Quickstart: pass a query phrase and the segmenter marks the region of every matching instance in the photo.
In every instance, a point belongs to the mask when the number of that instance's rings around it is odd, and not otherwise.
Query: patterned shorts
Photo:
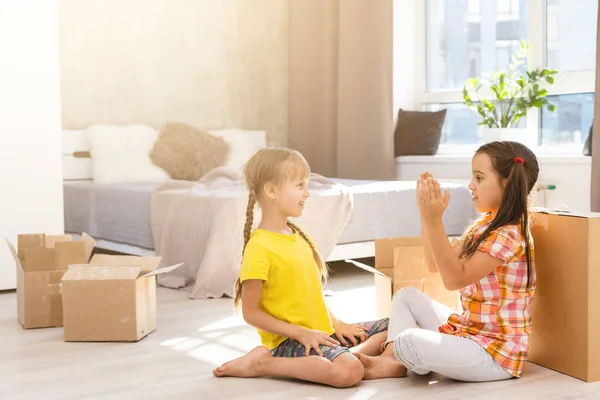
[[[287,339],[277,347],[271,351],[272,356],[277,357],[287,357],[291,358],[296,357],[305,357],[305,346],[293,339]],[[366,328],[367,336],[370,337],[378,333],[388,331],[389,317],[381,320],[362,323],[359,324]],[[332,361],[340,354],[351,351],[348,348],[341,345],[336,348],[324,345],[319,345],[320,349],[324,357],[331,361]],[[310,355],[318,355],[314,349],[311,348]],[[339,341],[339,340],[334,333],[331,337]]]

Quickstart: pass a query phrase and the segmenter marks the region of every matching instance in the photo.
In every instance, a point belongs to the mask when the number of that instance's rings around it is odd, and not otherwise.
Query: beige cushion
[[[160,136],[155,143],[150,155],[152,162],[166,171],[172,179],[194,181],[198,180],[207,173],[215,168],[225,164],[229,151],[229,146],[223,139],[181,123],[169,123],[162,128]]]
[[[446,109],[437,112],[417,111],[405,111],[400,109],[398,113],[398,119],[395,132],[395,156],[416,155],[432,155],[436,154],[439,147],[443,125],[445,120],[446,113]]]

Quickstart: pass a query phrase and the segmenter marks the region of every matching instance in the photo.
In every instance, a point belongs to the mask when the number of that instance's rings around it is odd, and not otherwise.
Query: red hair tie
[[[513,160],[515,164],[518,163],[522,163],[520,164],[524,165],[524,161],[523,158],[517,157],[516,156]]]

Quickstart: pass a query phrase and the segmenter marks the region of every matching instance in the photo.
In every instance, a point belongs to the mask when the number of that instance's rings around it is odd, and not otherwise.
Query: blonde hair
[[[285,182],[299,178],[308,178],[310,174],[310,168],[302,154],[297,151],[282,147],[267,147],[256,152],[244,166],[243,171],[244,180],[249,194],[246,212],[246,220],[244,230],[244,244],[242,252],[242,257],[249,241],[254,218],[254,204],[260,204],[261,196],[265,184],[270,183],[279,185]],[[315,245],[303,231],[296,225],[288,221],[287,224],[307,242],[313,251],[313,255],[322,279],[326,279],[328,274],[327,267]],[[234,307],[238,307],[241,300],[242,284],[239,276],[235,283]]]

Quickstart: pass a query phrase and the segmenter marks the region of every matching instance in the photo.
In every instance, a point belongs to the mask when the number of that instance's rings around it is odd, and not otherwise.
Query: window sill
[[[473,153],[465,153],[463,154],[438,154],[430,156],[400,156],[395,159],[396,164],[401,164],[405,163],[418,164],[470,164]],[[555,154],[541,152],[536,154],[537,158],[541,163],[564,164],[574,164],[591,165],[591,157],[581,155]]]
[[[427,156],[401,156],[396,158],[396,163],[469,163],[473,155],[479,147],[479,145],[440,145],[437,155]],[[540,162],[548,162],[562,164],[591,164],[591,157],[582,155],[583,144],[566,144],[558,146],[539,146],[533,149],[534,152]]]

